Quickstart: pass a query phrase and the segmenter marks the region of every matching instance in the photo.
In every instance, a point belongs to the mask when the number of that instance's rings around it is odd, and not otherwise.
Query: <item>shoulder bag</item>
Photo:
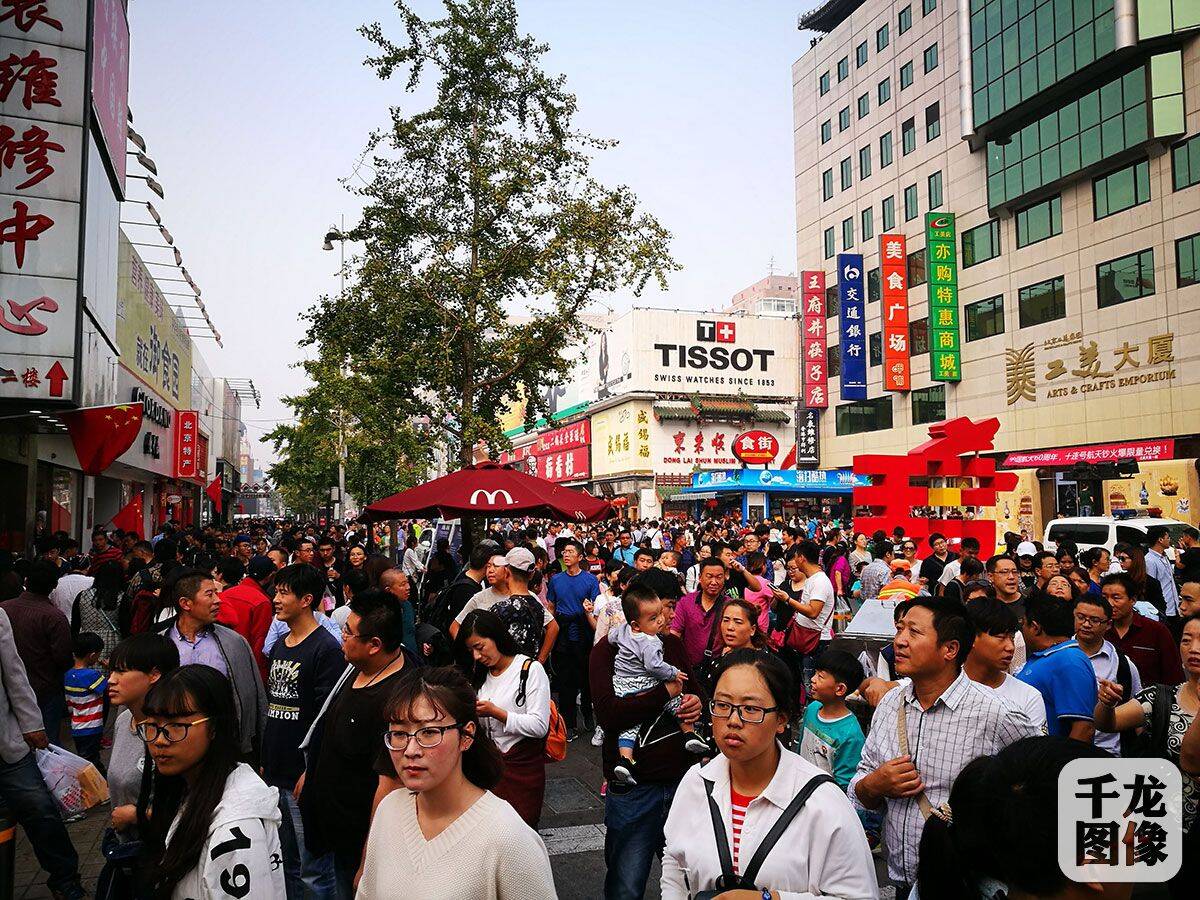
[[[566,756],[566,729],[565,722],[558,710],[555,702],[551,699],[549,709],[549,728],[545,741],[545,756],[548,761],[562,761]],[[515,700],[515,706],[525,706],[528,676],[533,660],[527,658],[522,665],[519,682],[519,687]]]

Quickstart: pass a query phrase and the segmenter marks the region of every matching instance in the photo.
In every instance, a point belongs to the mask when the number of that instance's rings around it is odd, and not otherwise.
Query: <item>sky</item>
[[[131,0],[130,108],[166,192],[162,201],[132,180],[130,199],[152,200],[175,239],[225,345],[202,340],[200,349],[215,375],[252,379],[262,394],[262,407],[242,412],[257,463],[270,462],[270,448],[258,439],[290,414],[279,398],[302,391],[305,377],[291,365],[304,357],[302,313],[322,295],[338,293],[338,254],[320,249],[330,225],[353,224],[362,204],[345,185],[370,174],[356,167],[371,131],[387,122],[389,105],[415,113],[429,97],[405,95],[402,80],[381,81],[361,62],[373,50],[356,28],[378,20],[393,37],[402,34],[393,4],[382,0],[204,0]],[[519,0],[520,28],[551,46],[542,66],[564,76],[579,102],[578,126],[620,144],[596,157],[592,174],[605,184],[627,184],[673,234],[672,254],[684,268],[672,277],[668,292],[614,298],[617,311],[637,303],[669,308],[721,308],[735,292],[773,271],[787,275],[795,269],[790,66],[808,46],[808,36],[796,30],[796,15],[816,0],[651,0]],[[435,18],[442,8],[436,0],[412,0],[417,12]]]

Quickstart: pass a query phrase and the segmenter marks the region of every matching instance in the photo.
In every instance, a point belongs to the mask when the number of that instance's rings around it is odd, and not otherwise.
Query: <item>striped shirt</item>
[[[741,833],[749,804],[757,798],[740,794],[734,790],[731,783],[730,791],[731,799],[732,833],[732,860],[734,872],[739,874],[739,849]]]
[[[70,715],[71,734],[78,736],[87,736],[102,733],[104,724],[103,698],[107,680],[104,675],[95,669],[85,668],[72,668],[65,673],[64,681],[66,700]]]

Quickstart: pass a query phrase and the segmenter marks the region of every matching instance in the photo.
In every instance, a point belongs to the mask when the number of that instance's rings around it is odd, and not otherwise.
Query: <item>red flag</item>
[[[133,444],[140,430],[143,417],[142,403],[88,408],[58,413],[58,417],[66,424],[83,473],[89,475],[99,475]]]
[[[205,492],[214,505],[217,514],[220,514],[222,510],[222,482],[220,477],[218,476],[207,486]]]
[[[142,493],[138,492],[111,520],[114,527],[124,531],[136,533],[139,539],[144,539],[144,514]]]

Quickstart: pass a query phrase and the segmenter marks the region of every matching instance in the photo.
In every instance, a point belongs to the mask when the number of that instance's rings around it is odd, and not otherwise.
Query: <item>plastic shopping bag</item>
[[[50,745],[49,749],[36,751],[35,756],[44,781],[65,815],[77,815],[109,799],[107,782],[91,762],[56,745]]]

